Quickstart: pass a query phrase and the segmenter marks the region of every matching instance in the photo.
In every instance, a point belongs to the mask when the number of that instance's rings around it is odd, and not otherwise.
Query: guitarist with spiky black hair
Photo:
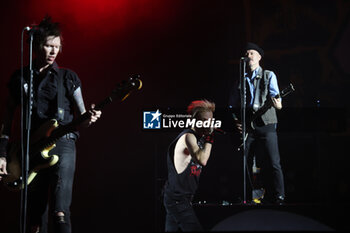
[[[33,50],[35,57],[33,64],[34,73],[33,76],[33,92],[32,129],[33,135],[40,134],[40,129],[49,129],[44,124],[52,119],[57,119],[58,125],[67,125],[75,119],[74,114],[76,108],[78,117],[86,112],[82,95],[81,86],[81,82],[76,73],[68,69],[60,68],[55,61],[62,47],[62,38],[59,24],[52,22],[50,17],[45,17],[38,26],[33,28]],[[59,233],[71,233],[70,210],[74,173],[75,172],[76,150],[75,142],[78,137],[78,132],[71,132],[62,136],[55,142],[56,146],[45,156],[49,157],[49,154],[56,154],[58,158],[51,160],[51,164],[37,173],[35,179],[30,183],[28,191],[28,232],[46,232],[47,228],[43,216],[49,216],[53,218],[54,228],[54,232]],[[21,73],[19,70],[14,73],[11,78],[8,85],[9,91],[9,96],[6,105],[5,113],[0,124],[0,179],[6,180],[10,175],[14,175],[20,169],[15,169],[11,170],[10,164],[15,164],[16,157],[10,157],[7,149],[11,131],[12,124],[12,120],[15,110],[21,103],[21,91],[23,91],[25,99],[28,92],[29,68],[25,66],[24,71],[24,83],[21,82]],[[89,116],[82,124],[88,126],[96,121],[101,115],[101,111],[94,110],[92,105]],[[50,193],[52,213],[47,213],[48,197],[49,192]],[[56,127],[52,124],[52,130]]]

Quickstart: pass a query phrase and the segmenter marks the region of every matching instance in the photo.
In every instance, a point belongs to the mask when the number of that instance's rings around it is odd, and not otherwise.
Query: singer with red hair
[[[202,169],[207,163],[209,159],[214,139],[214,128],[210,127],[206,127],[198,128],[196,125],[190,129],[186,129],[178,135],[174,141],[169,145],[167,156],[168,179],[164,187],[164,204],[166,211],[166,216],[165,231],[199,231],[203,230],[201,225],[192,207],[192,200],[198,186],[199,179]],[[187,110],[189,114],[198,121],[206,121],[212,119],[215,108],[215,104],[206,100],[192,101]]]

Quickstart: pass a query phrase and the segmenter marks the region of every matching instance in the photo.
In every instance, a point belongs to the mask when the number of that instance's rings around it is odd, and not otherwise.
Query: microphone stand
[[[246,152],[247,154],[246,147],[246,84],[245,80],[246,66],[246,62],[243,56],[240,60],[240,87],[241,107],[241,116],[242,130],[242,134],[243,144],[242,142],[243,150],[243,204],[247,204],[246,195],[246,177],[247,157]]]
[[[29,83],[27,91],[27,95],[26,118],[26,129],[25,134],[26,138],[25,143],[25,155],[22,148],[22,179],[21,200],[21,205],[20,228],[20,233],[26,233],[27,205],[28,181],[29,164],[30,142],[31,120],[32,115],[33,93],[33,66],[32,62],[33,60],[32,56],[33,40],[33,31],[30,31],[29,34],[30,38],[29,39],[29,70],[30,72]],[[21,65],[21,83],[24,84],[23,69],[23,39],[22,40],[22,49],[21,53],[22,58]],[[22,91],[24,91],[24,87],[22,84]],[[27,26],[23,31],[28,30]],[[23,134],[21,140],[23,143]],[[22,33],[22,39],[23,35]]]

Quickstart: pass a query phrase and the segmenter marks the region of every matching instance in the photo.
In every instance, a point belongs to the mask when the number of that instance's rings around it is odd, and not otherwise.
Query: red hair
[[[205,100],[200,100],[192,101],[188,107],[187,106],[187,110],[188,114],[192,115],[192,117],[194,117],[200,112],[205,112],[209,111],[214,112],[215,110],[215,103],[209,101],[204,99]]]

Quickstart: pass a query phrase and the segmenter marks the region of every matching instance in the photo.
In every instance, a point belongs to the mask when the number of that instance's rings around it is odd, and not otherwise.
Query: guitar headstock
[[[287,87],[281,91],[280,95],[282,98],[286,96],[295,91],[295,89],[292,83],[290,83],[288,87]]]
[[[112,91],[112,95],[109,97],[112,99],[117,98],[121,101],[123,101],[129,96],[132,91],[136,90],[140,90],[142,87],[142,81],[138,78],[140,78],[140,75],[136,74],[138,75],[133,75],[126,80],[123,80],[121,83],[117,84],[116,88]]]

